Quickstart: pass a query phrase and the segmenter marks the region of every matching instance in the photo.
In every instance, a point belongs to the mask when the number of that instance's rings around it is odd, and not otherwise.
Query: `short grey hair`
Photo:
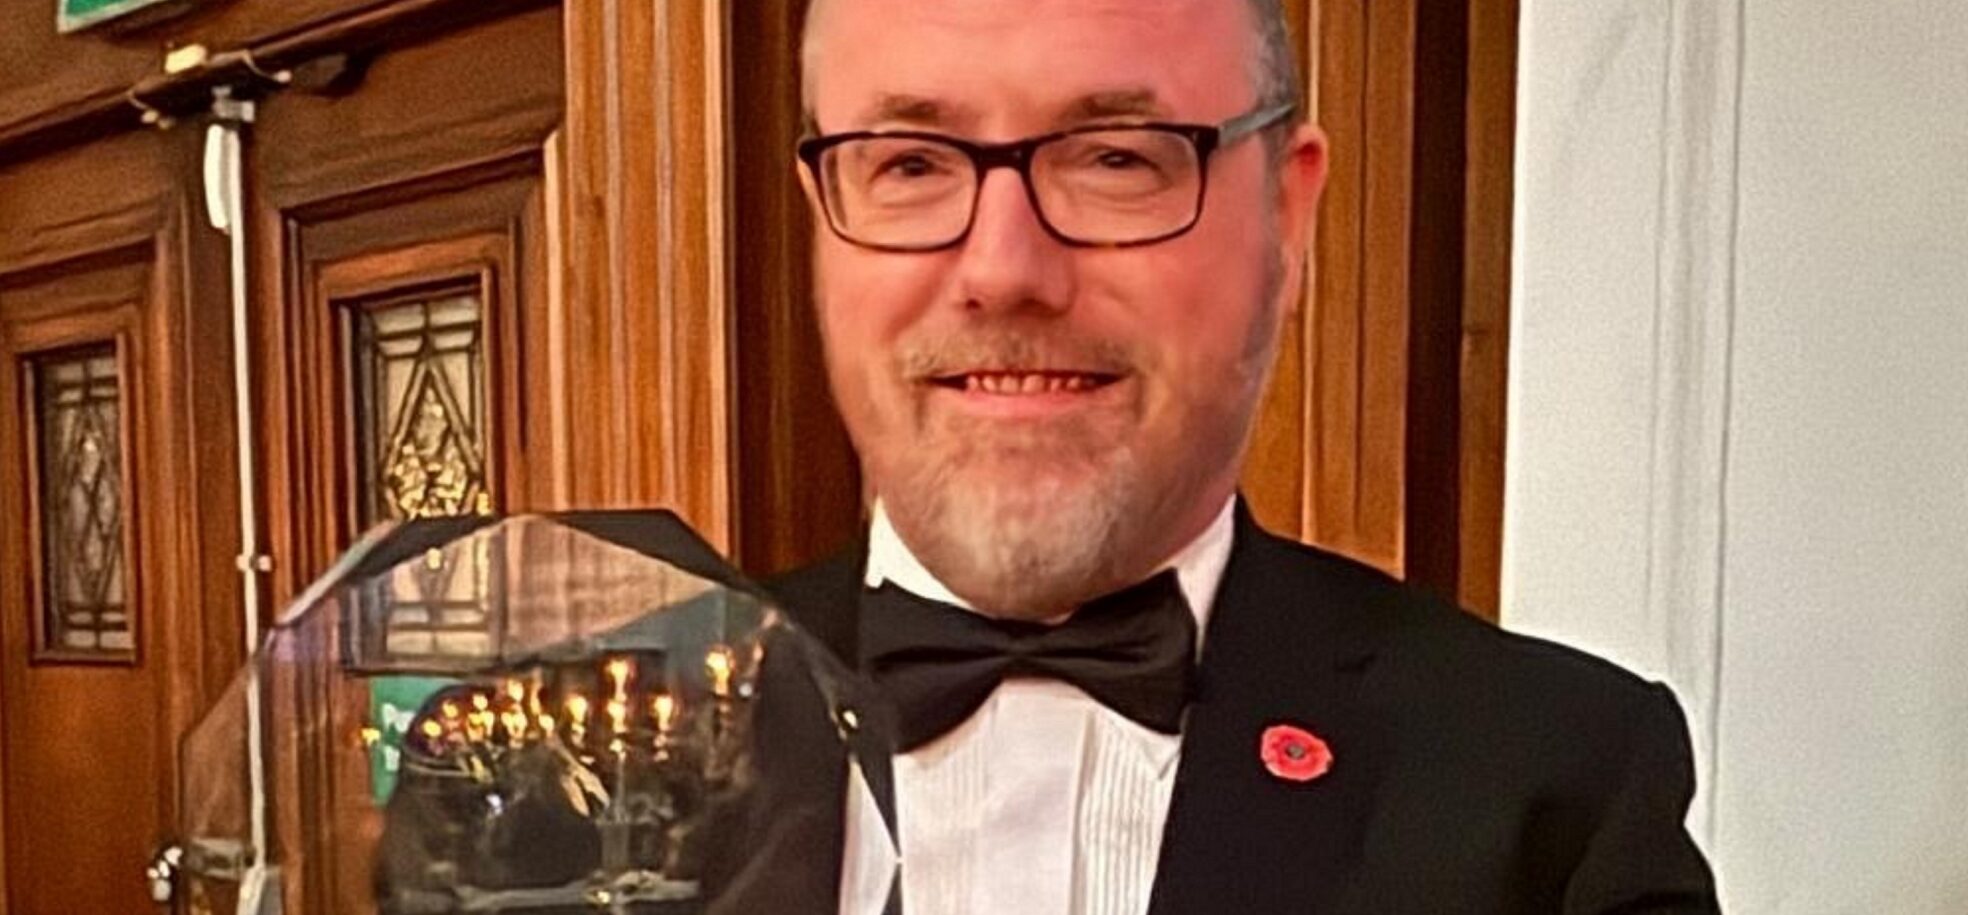
[[[1289,25],[1280,0],[1247,0],[1258,43],[1258,52],[1253,64],[1253,78],[1259,110],[1287,104],[1302,115],[1303,94]],[[1289,149],[1291,131],[1279,127],[1297,123],[1297,119],[1287,118],[1262,132],[1273,167],[1267,171],[1267,177],[1276,178],[1275,170]]]
[[[1286,104],[1298,107],[1302,101],[1302,90],[1290,29],[1280,0],[1247,0],[1258,43],[1258,56],[1254,63],[1253,77],[1257,95],[1257,107],[1261,109]]]

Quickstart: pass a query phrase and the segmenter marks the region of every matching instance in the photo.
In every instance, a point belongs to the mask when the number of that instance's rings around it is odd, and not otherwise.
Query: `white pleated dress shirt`
[[[1179,736],[1156,733],[1103,706],[1076,687],[1051,679],[1017,678],[1006,680],[971,717],[938,739],[894,758],[902,898],[907,915],[1142,915],[1146,912],[1179,753]],[[888,897],[893,860],[887,844],[864,841],[882,829],[879,811],[857,771],[848,799],[849,842],[841,898],[843,915],[877,915]],[[1173,568],[1202,633],[1231,550],[1234,497],[1201,535],[1160,568]],[[925,598],[966,606],[918,562],[877,504],[872,522],[865,582],[871,588],[888,582]]]

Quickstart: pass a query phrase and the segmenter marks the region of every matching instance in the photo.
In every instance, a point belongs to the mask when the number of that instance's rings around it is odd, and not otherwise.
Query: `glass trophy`
[[[385,525],[365,537],[286,609],[218,703],[183,742],[177,894],[193,913],[686,913],[836,913],[841,869],[894,868],[893,828],[846,820],[843,802],[864,761],[889,752],[880,713],[852,674],[672,514],[652,511],[423,519]]]

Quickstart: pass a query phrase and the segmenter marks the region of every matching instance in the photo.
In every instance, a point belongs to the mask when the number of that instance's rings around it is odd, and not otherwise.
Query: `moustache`
[[[1135,350],[1117,341],[1051,332],[1038,334],[1002,329],[969,330],[908,341],[898,348],[895,358],[903,376],[915,380],[931,380],[973,373],[1018,371],[1068,373],[1117,377],[1133,373],[1141,363]]]

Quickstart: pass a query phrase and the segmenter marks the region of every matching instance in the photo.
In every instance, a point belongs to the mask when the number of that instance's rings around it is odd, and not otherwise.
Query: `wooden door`
[[[561,22],[559,9],[548,7],[321,64],[316,84],[278,91],[261,101],[246,164],[259,374],[263,382],[259,427],[275,604],[284,605],[363,531],[379,522],[425,516],[524,510],[549,504],[553,480],[572,471],[540,445],[553,420],[543,405],[554,371],[547,195],[562,104]],[[289,911],[354,913],[374,910],[370,855],[353,852],[349,837],[378,834],[382,809],[369,768],[338,748],[369,723],[369,682],[360,680],[309,681],[297,669],[271,678],[273,702],[310,725],[276,733],[275,836],[289,865],[283,884]],[[489,641],[485,613],[468,602],[390,621],[382,646],[436,665],[482,654]]]
[[[186,185],[187,137],[133,133],[0,169],[0,787],[0,860],[6,880],[0,911],[13,915],[143,912],[152,909],[142,870],[172,831],[177,770],[176,739],[240,660],[232,470],[224,443],[233,432],[224,287],[207,296],[219,245]]]

